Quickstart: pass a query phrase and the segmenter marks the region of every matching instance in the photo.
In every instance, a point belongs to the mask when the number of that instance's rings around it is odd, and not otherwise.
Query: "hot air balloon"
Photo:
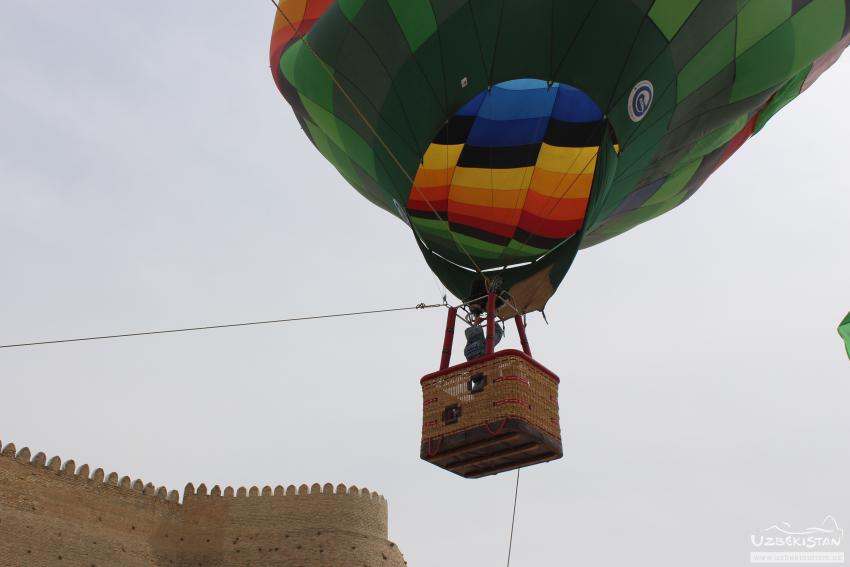
[[[838,331],[839,334],[844,341],[848,356],[850,359],[850,313],[848,313],[844,320],[839,324]]]
[[[682,204],[770,118],[813,83],[838,58],[850,40],[850,4],[842,0],[289,0],[279,3],[271,45],[271,68],[277,85],[312,143],[365,198],[406,222],[429,267],[455,296],[489,315],[475,320],[506,319],[543,309],[567,273],[578,250],[605,241]],[[553,398],[554,374],[533,365],[527,348],[516,375],[540,373],[551,383],[517,400]],[[557,405],[527,418],[542,435],[555,436]],[[475,367],[463,369],[458,385],[468,379],[465,397],[480,396]],[[504,460],[455,470],[469,477],[500,470]],[[527,462],[559,457],[560,441],[543,452],[519,452]],[[433,417],[439,429],[457,417],[446,407]],[[430,382],[446,382],[447,359]],[[487,356],[493,356],[493,325],[488,325]],[[482,455],[473,451],[463,455],[470,463]],[[469,430],[454,420],[452,433]],[[465,443],[488,443],[487,435]],[[495,389],[491,379],[483,392]]]

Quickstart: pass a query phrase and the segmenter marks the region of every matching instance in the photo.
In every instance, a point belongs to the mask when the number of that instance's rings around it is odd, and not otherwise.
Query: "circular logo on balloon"
[[[628,112],[630,117],[633,122],[638,122],[642,120],[650,110],[654,96],[654,86],[650,81],[645,80],[636,84],[631,91],[628,102]]]

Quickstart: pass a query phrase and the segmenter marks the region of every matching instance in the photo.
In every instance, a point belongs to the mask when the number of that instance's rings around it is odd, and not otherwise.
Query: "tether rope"
[[[0,345],[0,349],[66,343],[142,336],[189,332],[241,327],[284,323],[323,319],[359,316],[414,310],[421,310],[446,306],[446,303],[436,304],[427,304],[421,303],[415,306],[331,314],[308,316],[269,320],[223,324],[170,329],[84,337]]]
[[[517,468],[517,472],[514,499],[512,518],[509,542],[509,546],[508,551],[506,567],[510,567],[512,544],[514,532],[515,523],[518,492],[519,483],[520,477],[520,473],[521,469]]]

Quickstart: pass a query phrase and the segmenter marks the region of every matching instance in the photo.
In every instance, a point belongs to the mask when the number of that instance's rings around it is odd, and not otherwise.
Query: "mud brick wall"
[[[90,467],[31,452],[8,443],[0,452],[0,567],[135,567],[139,566],[186,567],[319,567],[401,567],[406,564],[398,547],[388,541],[387,501],[379,494],[355,487],[324,485],[252,488],[186,486],[181,500],[179,493]]]

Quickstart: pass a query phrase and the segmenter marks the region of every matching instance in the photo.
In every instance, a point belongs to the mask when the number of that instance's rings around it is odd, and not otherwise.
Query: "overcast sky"
[[[536,358],[562,376],[560,399],[566,459],[522,472],[512,566],[747,565],[750,534],[784,520],[799,528],[817,524],[828,514],[850,529],[850,366],[835,328],[850,307],[848,153],[850,57],[846,57],[737,154],[684,206],[613,240],[582,252],[547,310],[550,325],[532,315],[529,332]],[[404,224],[361,198],[311,146],[272,81],[266,56],[274,9],[268,2],[4,2],[0,21],[0,344],[99,334],[402,306],[438,301],[442,292]],[[0,350],[0,439],[181,490],[186,482],[239,486],[341,482],[377,489],[390,500],[390,532],[412,567],[504,565],[515,475],[468,482],[418,460],[422,394],[417,380],[438,365],[445,312],[435,310],[373,317],[29,348]]]

